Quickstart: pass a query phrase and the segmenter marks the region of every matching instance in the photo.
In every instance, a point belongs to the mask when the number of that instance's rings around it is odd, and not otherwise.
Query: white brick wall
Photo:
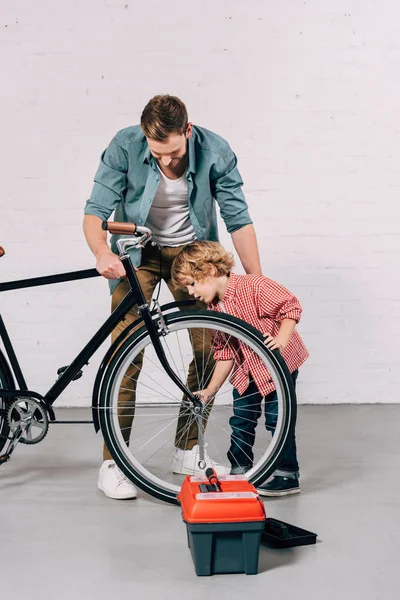
[[[399,158],[400,42],[398,31],[400,8],[395,0],[314,0],[204,1],[195,3],[174,0],[163,2],[39,0],[3,0],[0,21],[1,125],[1,206],[0,239],[8,254],[0,262],[1,281],[94,266],[81,231],[82,211],[101,152],[118,129],[137,122],[145,102],[156,93],[172,93],[183,97],[193,121],[227,137],[238,156],[247,197],[258,234],[264,272],[291,288],[302,301],[305,316],[299,328],[312,354],[300,377],[300,401],[316,403],[347,402],[398,402],[399,376],[399,239],[398,196],[400,188]],[[0,305],[30,387],[44,393],[55,379],[56,368],[69,362],[109,311],[107,284],[99,279],[2,294]],[[88,369],[85,377],[73,384],[61,400],[68,405],[87,405],[100,352]],[[94,301],[93,311],[84,304],[89,297]],[[55,327],[60,326],[60,338],[54,338]],[[224,232],[223,240],[229,247],[230,239]]]

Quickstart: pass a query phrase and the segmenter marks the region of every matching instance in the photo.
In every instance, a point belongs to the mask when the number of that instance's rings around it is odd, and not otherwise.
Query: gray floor
[[[102,442],[89,425],[54,425],[43,442],[35,446],[19,446],[10,462],[0,468],[0,590],[3,598],[63,599],[156,598],[167,599],[181,597],[203,600],[206,594],[225,599],[247,598],[254,595],[273,598],[393,600],[399,598],[400,520],[400,437],[399,432],[400,406],[302,406],[299,411],[298,440],[302,477],[302,493],[295,496],[265,501],[267,514],[319,533],[317,545],[287,550],[272,550],[261,546],[258,576],[222,575],[200,578],[195,575],[179,508],[160,503],[143,494],[136,500],[122,502],[108,499],[95,488]],[[58,409],[57,418],[90,418],[88,411]]]

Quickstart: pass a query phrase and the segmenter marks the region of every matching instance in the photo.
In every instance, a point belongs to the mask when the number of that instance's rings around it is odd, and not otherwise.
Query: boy
[[[263,333],[267,347],[272,350],[279,349],[288,366],[295,385],[299,367],[308,358],[308,353],[295,327],[300,318],[302,310],[299,302],[286,288],[261,275],[238,275],[231,272],[234,262],[232,257],[218,242],[196,241],[183,248],[174,261],[171,272],[174,285],[187,291],[198,300],[205,302],[209,310],[224,312],[245,320]],[[277,420],[277,398],[274,384],[264,366],[262,373],[259,366],[248,363],[245,371],[214,344],[216,365],[213,375],[206,389],[197,392],[204,402],[213,397],[229,376],[234,389],[234,414],[229,421],[232,428],[231,443],[228,455],[231,465],[231,474],[244,473],[252,467],[252,448],[254,444],[257,421],[261,413],[261,401],[265,398],[265,411],[266,427],[273,435]],[[272,480],[259,487],[259,494],[267,496],[281,496],[300,492],[299,477],[295,437],[294,431],[289,440],[281,462]]]

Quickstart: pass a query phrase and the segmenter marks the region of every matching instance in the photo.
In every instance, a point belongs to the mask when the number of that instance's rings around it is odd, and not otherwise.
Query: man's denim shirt
[[[218,241],[218,232],[215,200],[218,203],[221,215],[229,234],[252,223],[241,187],[243,183],[237,167],[237,159],[226,141],[212,132],[197,126],[193,126],[193,135],[188,141],[188,166],[186,172],[188,188],[189,214],[197,239]],[[95,215],[106,221],[115,209],[114,221],[132,222],[138,225],[145,225],[151,206],[159,185],[160,177],[156,162],[150,151],[141,127],[138,125],[126,128],[118,132],[102,155],[99,167],[95,176],[93,190],[85,208],[85,214]],[[141,261],[141,249],[132,249],[129,254],[135,266],[139,266]],[[117,254],[116,241],[120,236],[113,235],[111,239],[111,250]],[[111,294],[120,280],[110,280]]]

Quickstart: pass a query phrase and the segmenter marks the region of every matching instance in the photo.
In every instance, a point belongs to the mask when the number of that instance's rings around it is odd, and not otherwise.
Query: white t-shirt
[[[179,179],[171,180],[158,168],[160,175],[160,183],[154,199],[147,219],[145,225],[153,231],[155,241],[161,246],[169,246],[174,247],[187,244],[196,239],[194,229],[190,220],[188,200],[188,186],[185,172]]]

